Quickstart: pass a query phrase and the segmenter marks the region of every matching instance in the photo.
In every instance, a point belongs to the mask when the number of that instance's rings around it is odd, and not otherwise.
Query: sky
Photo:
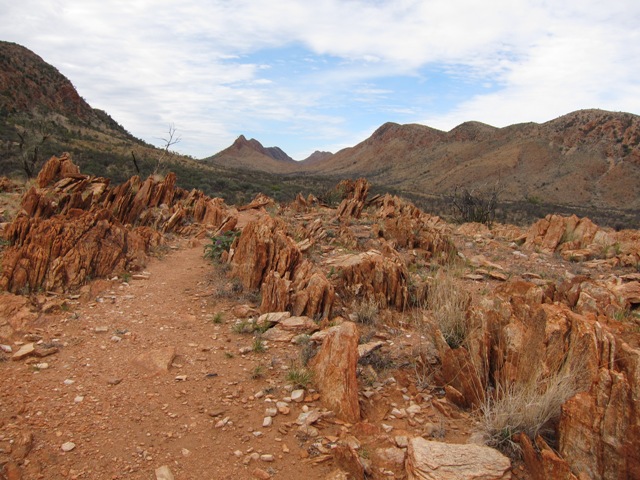
[[[199,159],[209,156],[229,146],[241,134],[258,140],[265,146],[278,146],[295,159],[304,159],[316,150],[333,152],[360,143],[384,122],[419,123],[447,131],[466,121],[479,121],[498,127],[524,122],[544,122],[575,110],[596,108],[640,114],[640,0],[492,0],[487,2],[457,0],[0,0],[0,39],[28,47],[67,77],[90,106],[104,110],[135,136],[160,147],[173,125],[181,141],[172,149]]]

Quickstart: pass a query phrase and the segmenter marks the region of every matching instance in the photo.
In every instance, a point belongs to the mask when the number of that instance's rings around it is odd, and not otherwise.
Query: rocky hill
[[[475,122],[464,123],[447,133],[418,125],[384,124],[368,139],[354,147],[340,151],[330,158],[307,166],[305,170],[340,176],[365,176],[373,181],[408,192],[427,192],[431,194],[448,194],[457,185],[475,189],[500,182],[503,186],[505,199],[599,208],[640,209],[640,119],[637,115],[585,109],[542,124],[528,123],[498,129]]]
[[[272,162],[276,165],[295,163],[278,147],[264,148],[255,140],[238,139],[237,146],[241,151],[232,162],[202,162],[154,147],[134,137],[104,112],[93,108],[80,96],[70,81],[54,67],[29,50],[14,43],[0,42],[0,171],[2,175],[24,179],[27,168],[34,176],[47,158],[68,151],[84,172],[110,179],[115,182],[124,182],[134,174],[145,178],[153,174],[165,175],[170,171],[177,173],[177,185],[186,189],[195,188],[233,203],[247,201],[259,192],[267,192],[276,199],[292,200],[298,192],[321,192],[335,182],[316,177],[302,180],[295,178],[284,179],[270,174],[257,175],[242,159],[254,155],[266,162]]]
[[[640,231],[604,229],[586,218],[551,215],[529,226],[464,224],[452,225],[393,195],[371,196],[367,180],[341,181],[339,206],[331,208],[308,196],[280,206],[263,194],[237,207],[176,186],[173,173],[163,180],[131,178],[120,186],[81,172],[68,157],[52,157],[20,200],[20,211],[2,224],[0,299],[0,477],[14,479],[47,478],[237,478],[295,480],[457,478],[556,480],[640,478],[640,459],[636,440],[640,427],[640,330]]]
[[[258,141],[254,139],[247,140],[244,135],[240,135],[231,146],[212,156],[204,159],[202,163],[224,167],[232,167],[276,173],[281,173],[295,169],[296,162],[278,147],[265,147]]]

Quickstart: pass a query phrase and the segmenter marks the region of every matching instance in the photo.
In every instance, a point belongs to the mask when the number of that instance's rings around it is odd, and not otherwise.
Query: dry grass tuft
[[[496,387],[492,395],[487,395],[485,402],[481,407],[480,430],[486,444],[499,450],[513,458],[520,457],[520,447],[513,439],[514,434],[521,433],[534,440],[538,434],[548,441],[552,441],[554,434],[554,427],[560,417],[561,407],[566,401],[585,388],[583,371],[585,363],[580,358],[571,362],[573,369],[567,361],[551,375],[544,377],[540,369],[534,370],[532,374],[515,382],[501,381]]]
[[[374,325],[378,322],[379,316],[379,306],[377,302],[371,299],[367,299],[358,304],[355,309],[355,321],[362,324],[367,325]]]
[[[471,299],[470,295],[460,284],[458,271],[453,266],[439,270],[429,290],[427,301],[427,307],[431,312],[448,345],[452,348],[458,348],[464,344],[469,334],[469,328],[467,316],[467,309]]]

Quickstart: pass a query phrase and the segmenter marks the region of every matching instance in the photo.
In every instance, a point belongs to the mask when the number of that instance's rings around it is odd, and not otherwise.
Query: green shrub
[[[227,231],[211,238],[211,243],[205,246],[204,251],[204,257],[211,260],[216,261],[220,260],[223,252],[228,252],[235,239],[239,236],[239,232],[233,231]]]

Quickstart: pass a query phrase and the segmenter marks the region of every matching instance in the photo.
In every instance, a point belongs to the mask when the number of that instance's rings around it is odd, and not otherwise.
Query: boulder
[[[358,341],[359,337],[356,325],[351,322],[346,322],[331,328],[318,353],[309,363],[315,374],[314,377],[321,395],[322,400],[326,407],[334,412],[337,416],[345,421],[354,423],[360,420],[360,408],[358,398],[358,383],[356,373],[358,358]]]
[[[407,475],[409,480],[506,480],[511,478],[511,463],[509,459],[496,450],[488,447],[472,444],[450,444],[427,440],[421,437],[409,439],[406,467]]]

